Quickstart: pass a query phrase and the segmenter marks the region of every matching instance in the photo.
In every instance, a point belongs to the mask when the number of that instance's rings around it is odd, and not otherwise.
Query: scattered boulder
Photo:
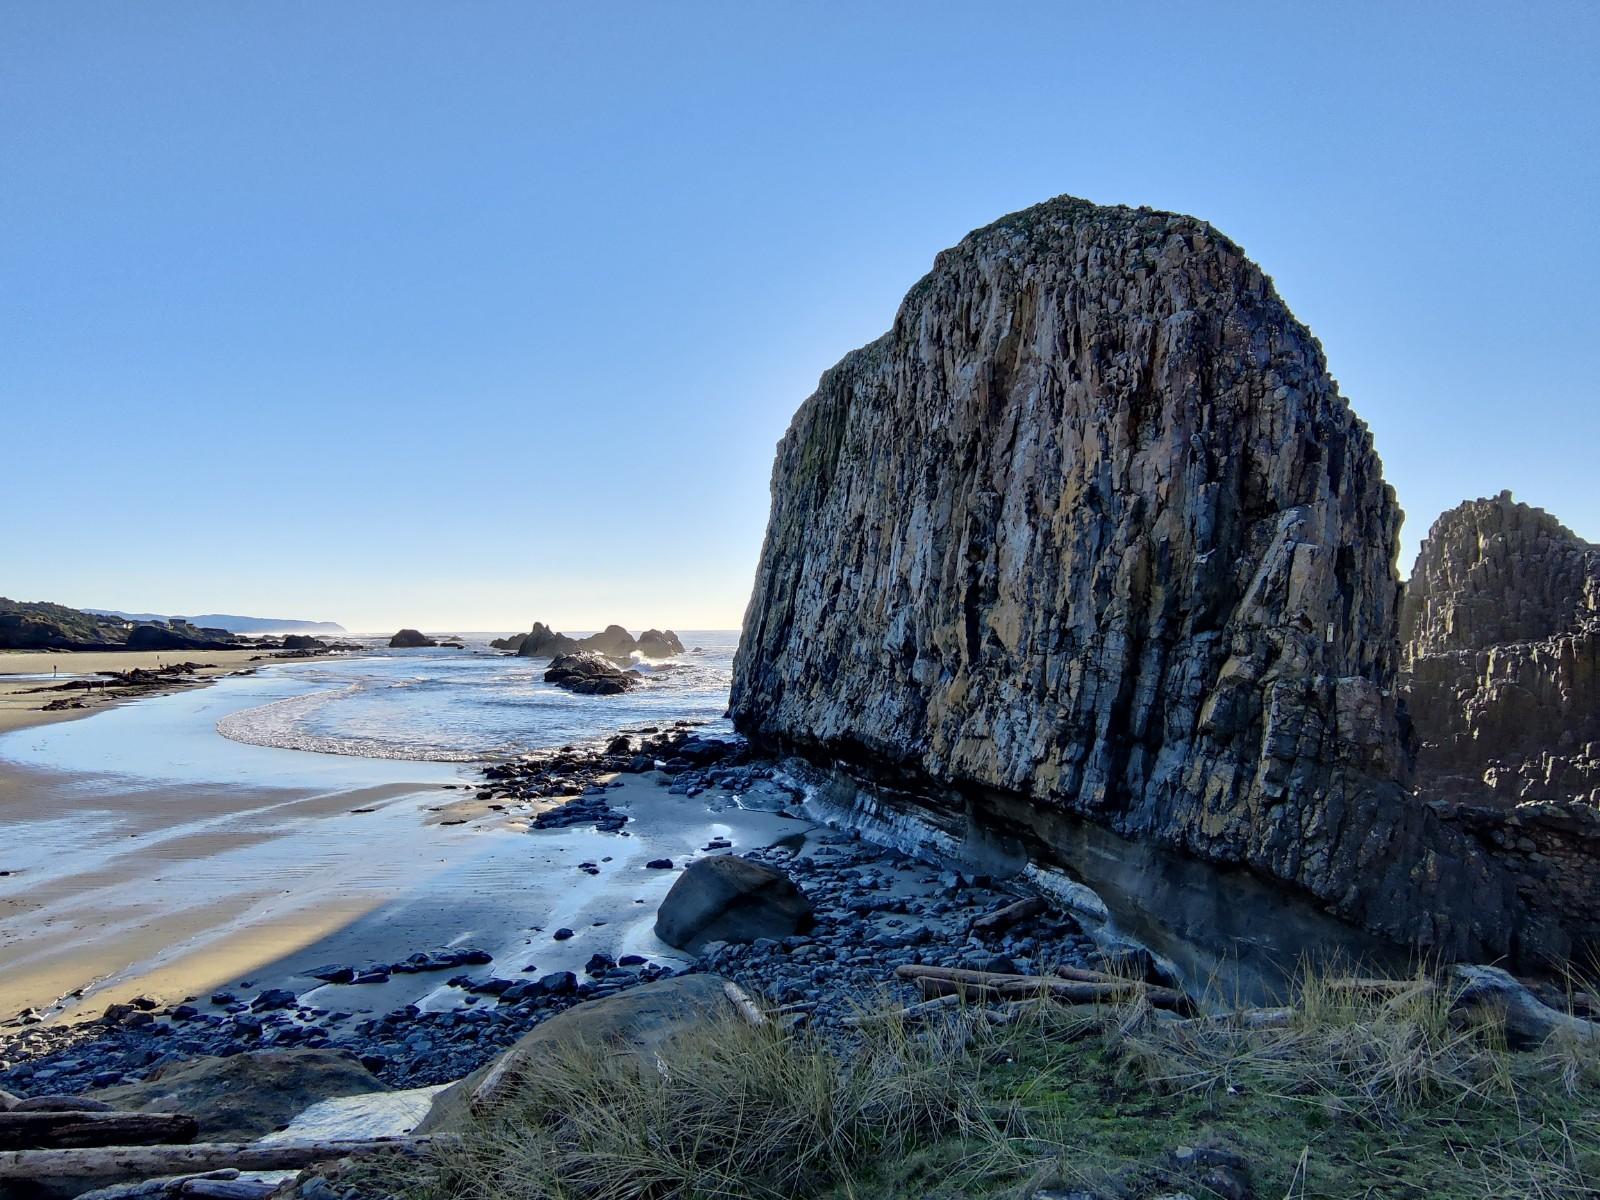
[[[546,681],[578,694],[607,695],[623,693],[638,685],[642,678],[637,671],[619,669],[600,654],[588,651],[560,655],[552,661],[544,676]]]
[[[283,636],[283,648],[287,650],[316,650],[328,648],[328,643],[318,638],[308,635],[291,634]]]
[[[635,1057],[643,1070],[655,1070],[655,1052],[669,1040],[729,1011],[722,977],[709,974],[688,974],[632,988],[614,996],[578,1004],[543,1022],[506,1051],[501,1061],[509,1060],[518,1076],[537,1074],[540,1064],[577,1045],[604,1046]],[[453,1130],[465,1124],[472,1094],[497,1064],[486,1065],[437,1095],[432,1110],[416,1129],[419,1134]]]
[[[390,1090],[349,1052],[326,1049],[257,1050],[223,1058],[204,1056],[156,1068],[145,1081],[91,1091],[90,1096],[120,1110],[161,1113],[189,1113],[197,1119],[201,1139],[215,1141],[251,1140],[282,1127],[311,1104],[335,1097]]]
[[[780,939],[803,932],[812,925],[812,904],[786,875],[772,867],[733,855],[720,855],[700,859],[690,864],[676,880],[658,910],[654,932],[665,943],[697,954],[709,942],[752,943],[758,938]]]
[[[400,630],[390,639],[389,646],[393,648],[423,648],[434,647],[438,645],[436,641],[427,637],[416,629],[406,628]]]

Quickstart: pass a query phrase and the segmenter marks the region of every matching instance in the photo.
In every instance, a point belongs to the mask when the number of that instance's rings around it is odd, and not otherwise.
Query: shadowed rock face
[[[1517,945],[1518,905],[1508,878],[1471,841],[1406,794],[1394,699],[1399,588],[1393,567],[1399,512],[1367,433],[1329,378],[1319,345],[1235,244],[1194,218],[1059,199],[1000,220],[945,252],[906,298],[890,332],[826,372],[778,447],[770,522],[734,671],[731,712],[740,730],[767,744],[909,775],[966,795],[976,807],[993,788],[1219,864],[1242,866],[1310,893],[1328,909],[1389,939],[1454,956],[1497,954]]]
[[[1527,903],[1562,924],[1576,941],[1600,946],[1600,656],[1600,548],[1583,541],[1548,514],[1503,494],[1465,503],[1438,518],[1420,550],[1403,609],[1406,697],[1417,735],[1418,792],[1471,832],[1512,872]]]

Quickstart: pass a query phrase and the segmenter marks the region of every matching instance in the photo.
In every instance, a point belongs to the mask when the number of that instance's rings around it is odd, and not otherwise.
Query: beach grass
[[[415,1200],[616,1200],[650,1198],[1093,1197],[1128,1200],[1185,1194],[1203,1200],[1247,1194],[1290,1200],[1388,1198],[1577,1200],[1600,1192],[1600,1047],[1568,1040],[1514,1053],[1493,1018],[1462,1022],[1444,990],[1420,987],[1375,997],[1337,989],[1308,972],[1280,1020],[1259,1026],[1224,1017],[1177,1020],[1138,1004],[1086,1009],[1033,1001],[997,1010],[957,1009],[916,1027],[884,1009],[850,1042],[718,1020],[660,1050],[652,1070],[632,1055],[582,1046],[544,1064],[510,1105],[466,1130],[461,1146],[388,1185]]]

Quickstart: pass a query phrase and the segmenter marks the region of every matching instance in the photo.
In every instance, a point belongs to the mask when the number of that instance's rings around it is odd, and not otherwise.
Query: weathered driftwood
[[[1018,900],[999,909],[978,917],[971,922],[971,931],[975,933],[999,933],[1025,920],[1046,912],[1047,905],[1042,898],[1034,896]]]
[[[88,1192],[80,1193],[76,1200],[146,1200],[178,1194],[185,1188],[204,1184],[233,1182],[239,1179],[241,1173],[235,1169],[222,1169],[201,1174],[163,1177],[156,1179],[114,1184]]]
[[[736,983],[730,980],[724,982],[724,992],[738,1014],[747,1024],[758,1028],[767,1024],[767,1019],[752,997]]]
[[[416,1137],[232,1143],[200,1143],[178,1146],[130,1146],[60,1149],[0,1150],[0,1180],[61,1177],[100,1178],[111,1176],[155,1177],[230,1168],[246,1171],[296,1169],[332,1159],[390,1153],[416,1157],[460,1140],[447,1134]]]
[[[1047,996],[1061,1002],[1075,1004],[1096,1004],[1141,997],[1154,1007],[1183,1012],[1192,1011],[1192,1003],[1187,996],[1173,989],[1154,986],[1134,981],[1087,981],[908,964],[895,968],[899,977],[915,981],[925,997],[940,996],[953,993],[973,999],[997,999],[1008,1000]]]
[[[278,1189],[279,1183],[254,1180],[233,1180],[194,1179],[185,1181],[176,1194],[186,1197],[196,1197],[202,1200],[262,1200]]]
[[[108,1112],[115,1111],[114,1106],[85,1097],[55,1094],[48,1094],[21,1099],[11,1106],[11,1111],[18,1112]]]
[[[1437,989],[1434,981],[1427,979],[1391,979],[1356,977],[1332,977],[1323,981],[1322,986],[1328,991],[1348,994],[1357,997],[1379,997],[1418,994],[1430,994]]]
[[[1062,965],[1055,968],[1055,974],[1062,979],[1092,983],[1128,983],[1130,978],[1106,972]]]
[[[943,1010],[959,1006],[961,997],[952,993],[898,1009],[876,1011],[845,1017],[840,1023],[848,1028],[858,1028],[894,1020],[911,1021],[919,1020]]]
[[[522,1064],[521,1057],[514,1048],[503,1053],[490,1070],[474,1089],[468,1101],[470,1110],[477,1115],[483,1115],[498,1107],[505,1099],[520,1079]]]
[[[0,1089],[0,1112],[6,1112],[13,1108],[22,1098],[10,1092]]]
[[[193,1117],[181,1114],[117,1112],[21,1112],[13,1110],[0,1114],[0,1150],[119,1146],[143,1146],[152,1144],[189,1142],[196,1136],[199,1126]]]

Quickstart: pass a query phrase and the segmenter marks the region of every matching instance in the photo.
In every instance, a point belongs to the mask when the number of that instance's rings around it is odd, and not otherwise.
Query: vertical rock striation
[[[1396,541],[1400,514],[1366,430],[1336,390],[1318,345],[1239,248],[1202,221],[1060,198],[982,228],[945,253],[906,297],[889,333],[829,369],[777,448],[770,522],[736,663],[730,710],[738,726],[757,742],[912,775],[980,807],[997,792],[1303,889],[1328,909],[1389,939],[1458,957],[1501,953],[1517,946],[1520,907],[1509,879],[1466,837],[1406,793],[1393,687],[1398,663]]]
[[[1498,496],[1465,503],[1437,519],[1419,553],[1403,607],[1404,686],[1418,741],[1417,780],[1420,793],[1478,839],[1514,876],[1526,903],[1557,921],[1580,943],[1600,945],[1600,547],[1583,541],[1544,511],[1517,502],[1505,491]]]

